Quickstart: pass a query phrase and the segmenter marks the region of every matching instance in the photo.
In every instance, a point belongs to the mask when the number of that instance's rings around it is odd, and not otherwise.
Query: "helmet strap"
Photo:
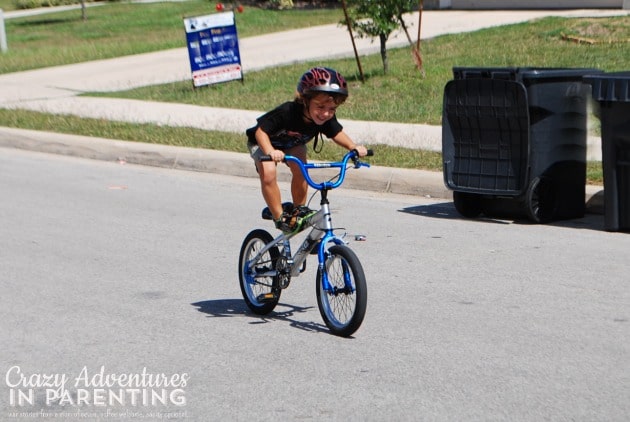
[[[324,142],[323,134],[320,132],[314,137],[313,150],[315,153],[319,153],[322,151]],[[303,98],[304,111],[303,114],[304,118],[309,121],[313,122],[313,120],[310,116],[309,111],[310,98]],[[318,150],[318,147],[319,140],[321,140],[321,144]]]

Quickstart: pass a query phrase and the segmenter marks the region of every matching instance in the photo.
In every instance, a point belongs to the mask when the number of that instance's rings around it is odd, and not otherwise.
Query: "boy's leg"
[[[309,209],[306,205],[308,193],[308,185],[298,165],[294,163],[288,163],[292,173],[292,182],[291,187],[294,210],[292,215],[296,218],[297,229],[301,231],[303,223],[307,221],[316,211]],[[296,147],[292,148],[286,153],[299,158],[302,162],[307,163],[307,149],[305,145]]]
[[[250,154],[254,160],[261,183],[261,190],[263,197],[271,212],[274,220],[278,220],[282,216],[283,212],[281,201],[281,192],[277,182],[277,176],[276,163],[271,161],[261,162],[259,158],[263,153],[257,145],[248,145],[250,150]]]
[[[276,167],[274,162],[261,162],[257,164],[261,182],[261,189],[263,197],[271,212],[274,220],[278,220],[282,216],[283,212],[281,201],[281,192],[276,179]]]
[[[304,205],[306,203],[308,191],[308,185],[298,165],[294,163],[288,163],[289,167],[292,173],[291,190],[292,198],[294,206]],[[305,145],[300,145],[287,150],[285,154],[295,156],[305,163],[307,162],[307,149]]]

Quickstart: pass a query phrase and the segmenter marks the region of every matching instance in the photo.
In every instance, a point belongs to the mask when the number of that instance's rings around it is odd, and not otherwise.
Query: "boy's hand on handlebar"
[[[268,154],[272,161],[276,162],[276,163],[284,161],[283,160],[285,155],[283,151],[274,149]]]
[[[368,151],[366,147],[361,145],[359,145],[354,148],[357,152],[360,158],[361,157],[365,157],[368,153]]]

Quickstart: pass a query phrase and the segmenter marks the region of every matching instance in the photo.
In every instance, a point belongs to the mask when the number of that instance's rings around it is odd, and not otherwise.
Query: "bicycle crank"
[[[275,266],[278,273],[278,284],[280,288],[285,289],[289,286],[291,279],[291,273],[290,275],[291,267],[292,263],[293,265],[293,260],[285,257],[279,257],[277,261]]]

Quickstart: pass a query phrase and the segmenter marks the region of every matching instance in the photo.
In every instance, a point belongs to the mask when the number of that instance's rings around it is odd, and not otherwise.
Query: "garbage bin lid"
[[[626,71],[624,72],[603,73],[594,75],[590,74],[585,76],[584,81],[592,85],[593,98],[597,101],[630,102],[630,71]]]
[[[600,73],[604,73],[600,70],[591,68],[520,68],[519,71],[522,75],[523,82],[527,79],[532,79],[541,80],[546,79],[569,80],[567,81],[576,80],[582,80],[585,75],[591,75]]]
[[[603,73],[601,70],[592,68],[572,68],[518,67],[457,67],[453,67],[453,72],[455,79],[467,79],[476,78],[499,79],[512,80],[531,83],[548,82],[552,80],[567,81],[572,81],[576,80],[581,81],[584,76]]]

